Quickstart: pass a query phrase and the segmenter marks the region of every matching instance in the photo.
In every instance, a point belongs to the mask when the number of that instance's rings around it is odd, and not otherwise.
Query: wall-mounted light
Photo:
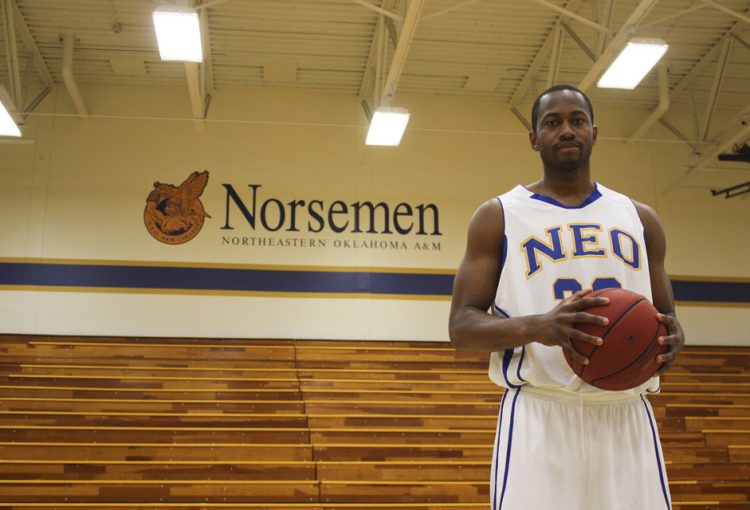
[[[153,13],[153,18],[161,59],[167,61],[203,62],[203,57],[199,19],[197,11],[191,7],[173,6],[160,6]]]
[[[411,115],[407,109],[399,107],[382,107],[375,110],[370,123],[365,145],[398,146],[402,137]]]
[[[635,38],[630,40],[626,46],[596,84],[601,88],[609,88],[634,89],[667,51],[668,45],[662,39],[644,38]]]

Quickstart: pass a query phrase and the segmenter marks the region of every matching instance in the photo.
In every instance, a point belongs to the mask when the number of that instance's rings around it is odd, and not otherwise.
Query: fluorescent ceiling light
[[[160,6],[153,13],[154,23],[161,59],[168,61],[179,61],[202,62],[203,58],[198,14],[196,10],[188,7]]]
[[[4,104],[0,101],[0,136],[4,136],[21,137],[21,133],[18,127]]]
[[[607,88],[634,89],[643,78],[660,59],[668,49],[668,45],[662,39],[636,38],[630,41],[597,83],[598,88]]]
[[[394,146],[398,146],[410,117],[408,109],[397,107],[383,107],[377,109],[374,113],[371,120],[366,140],[366,145]]]

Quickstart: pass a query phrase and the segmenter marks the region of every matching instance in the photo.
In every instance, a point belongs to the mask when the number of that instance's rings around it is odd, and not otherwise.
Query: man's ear
[[[595,144],[597,139],[598,131],[598,126],[594,125],[593,128],[593,143]]]
[[[532,150],[536,151],[540,151],[537,145],[537,136],[536,134],[533,130],[529,132],[529,139]]]

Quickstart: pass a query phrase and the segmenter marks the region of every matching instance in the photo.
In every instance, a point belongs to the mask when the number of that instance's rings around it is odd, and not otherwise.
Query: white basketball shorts
[[[652,408],[646,398],[628,396],[624,399],[614,392],[598,398],[583,398],[527,386],[506,390],[501,403],[492,462],[490,496],[493,510],[670,510],[671,503],[660,443]]]

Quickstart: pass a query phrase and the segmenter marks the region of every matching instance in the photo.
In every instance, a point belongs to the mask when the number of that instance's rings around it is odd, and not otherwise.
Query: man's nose
[[[575,137],[575,135],[572,124],[564,120],[561,126],[560,135],[559,135],[561,139],[570,139]]]

